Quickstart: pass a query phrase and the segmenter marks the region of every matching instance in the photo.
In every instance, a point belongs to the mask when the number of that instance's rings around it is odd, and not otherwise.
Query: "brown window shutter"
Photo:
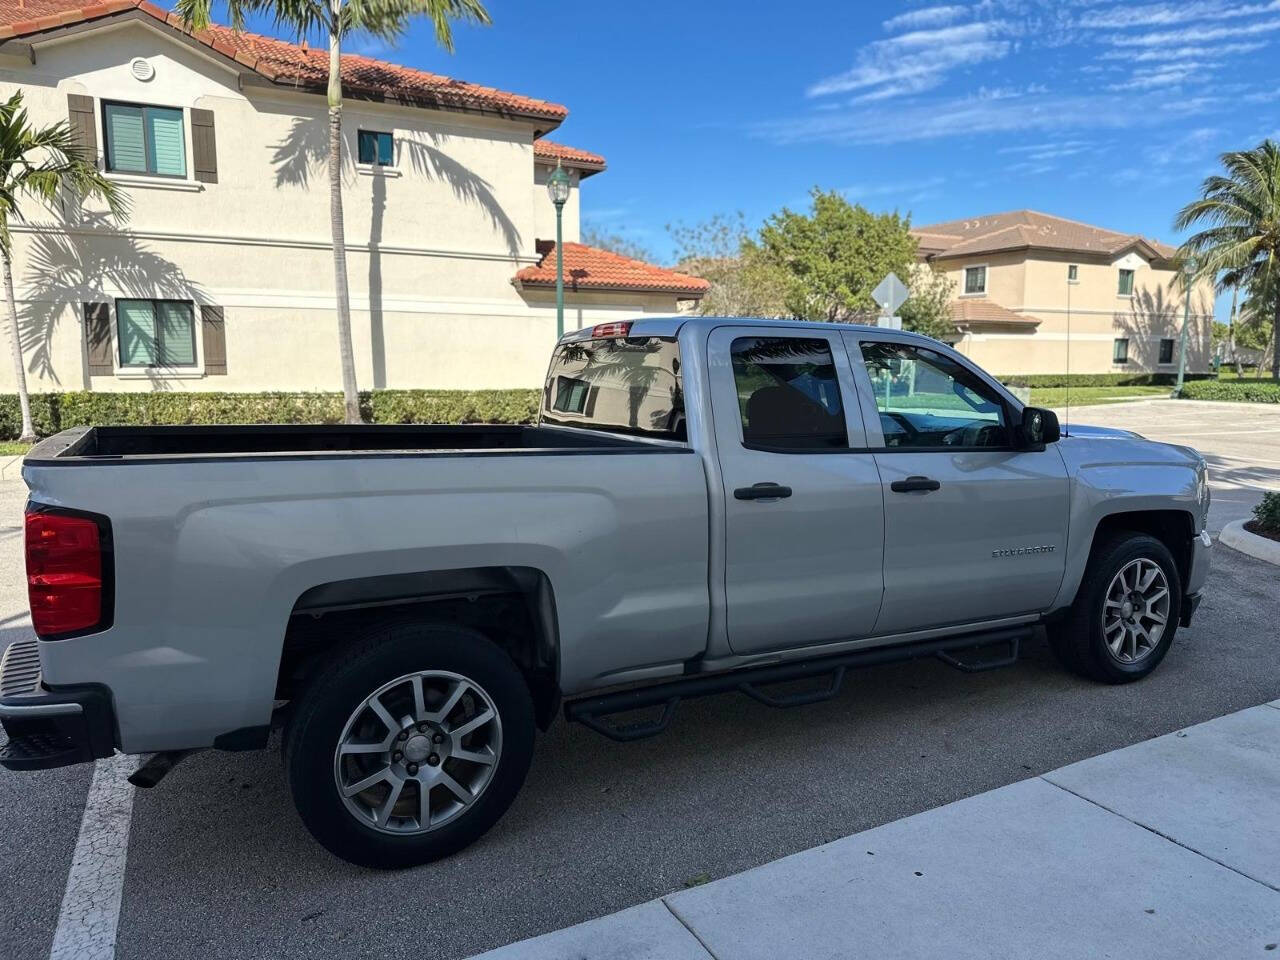
[[[222,306],[200,305],[205,375],[227,375],[224,312]]]
[[[86,357],[89,376],[109,376],[114,373],[113,348],[110,319],[110,305],[106,303],[83,303]]]
[[[96,165],[97,161],[97,136],[95,107],[94,100],[91,96],[68,94],[69,129],[74,140],[80,148],[84,157]]]
[[[191,119],[194,168],[194,176],[197,181],[208,183],[218,182],[214,117],[212,110],[192,108],[190,112]]]

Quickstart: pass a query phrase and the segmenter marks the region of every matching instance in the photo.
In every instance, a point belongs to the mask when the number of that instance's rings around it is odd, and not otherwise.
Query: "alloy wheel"
[[[1161,566],[1148,558],[1137,558],[1124,565],[1113,578],[1107,590],[1102,615],[1104,640],[1113,658],[1123,664],[1137,663],[1151,654],[1158,646],[1168,623],[1171,599],[1168,581]]]
[[[422,671],[402,676],[380,687],[358,705],[343,728],[334,755],[334,780],[346,809],[359,821],[376,830],[399,835],[427,833],[451,822],[475,804],[492,779],[502,753],[502,732],[499,714],[490,696],[475,681],[448,671]]]

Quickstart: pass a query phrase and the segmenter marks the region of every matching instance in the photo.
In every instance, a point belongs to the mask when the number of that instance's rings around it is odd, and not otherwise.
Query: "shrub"
[[[1264,403],[1280,403],[1280,383],[1273,381],[1226,380],[1222,381],[1210,380],[1185,384],[1182,393],[1183,399]]]
[[[1176,374],[1162,373],[1131,374],[1123,373],[1101,374],[1012,374],[996,378],[1007,385],[1037,388],[1136,386],[1172,386],[1176,381]],[[1183,380],[1190,381],[1211,378],[1213,374],[1187,374]]]
[[[1280,492],[1265,492],[1261,502],[1253,508],[1254,522],[1257,528],[1267,533],[1280,534]]]
[[[343,417],[343,401],[340,393],[201,393],[189,392],[121,393],[70,392],[32,395],[33,417],[38,435],[47,436],[69,427],[108,425],[193,425],[251,423],[340,423]],[[479,391],[423,390],[387,390],[361,393],[361,406],[367,420],[377,423],[529,423],[537,417],[538,391],[530,389]],[[18,437],[21,425],[17,396],[0,395],[0,440]]]

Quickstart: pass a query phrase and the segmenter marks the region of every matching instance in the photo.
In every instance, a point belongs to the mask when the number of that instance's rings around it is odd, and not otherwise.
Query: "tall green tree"
[[[1182,258],[1195,258],[1199,275],[1214,278],[1220,291],[1231,287],[1247,288],[1254,313],[1270,314],[1272,329],[1272,378],[1280,382],[1280,145],[1270,138],[1251,150],[1223,153],[1219,159],[1225,174],[1208,176],[1202,184],[1200,197],[1183,207],[1173,222],[1177,230],[1204,227],[1187,239],[1178,252]]]
[[[895,213],[874,214],[860,205],[851,204],[840,192],[812,189],[810,212],[802,214],[786,208],[768,218],[760,231],[759,243],[770,259],[787,273],[784,301],[794,316],[816,321],[845,322],[874,319],[878,312],[871,290],[891,271],[907,280],[916,262],[916,242],[909,232],[909,221]]]
[[[12,271],[13,250],[11,224],[23,217],[18,201],[24,196],[51,204],[64,192],[73,200],[100,197],[114,216],[126,214],[126,203],[116,184],[104,177],[97,169],[94,157],[83,154],[66,121],[40,127],[33,126],[23,103],[23,95],[20,89],[0,105],[0,254],[10,325],[10,341],[22,421],[20,441],[34,442],[35,434],[25,373],[21,335]]]
[[[453,50],[452,27],[455,22],[490,23],[489,15],[480,0],[226,0],[233,30],[242,31],[246,16],[260,13],[274,18],[276,25],[294,31],[300,38],[320,32],[328,37],[329,61],[328,96],[328,174],[330,193],[330,213],[340,356],[346,421],[353,424],[361,421],[353,354],[342,201],[342,108],[341,49],[343,40],[352,33],[362,33],[393,42],[401,38],[414,17],[423,16],[432,22],[437,43],[449,53]],[[209,27],[213,0],[178,0],[176,9],[188,28],[197,31]]]

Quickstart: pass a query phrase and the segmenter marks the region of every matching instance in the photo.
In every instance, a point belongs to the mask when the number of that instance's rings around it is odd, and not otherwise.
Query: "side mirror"
[[[1056,442],[1060,439],[1060,429],[1058,420],[1054,411],[1033,407],[1026,407],[1023,411],[1020,433],[1023,444],[1029,447],[1040,447],[1046,444]]]

